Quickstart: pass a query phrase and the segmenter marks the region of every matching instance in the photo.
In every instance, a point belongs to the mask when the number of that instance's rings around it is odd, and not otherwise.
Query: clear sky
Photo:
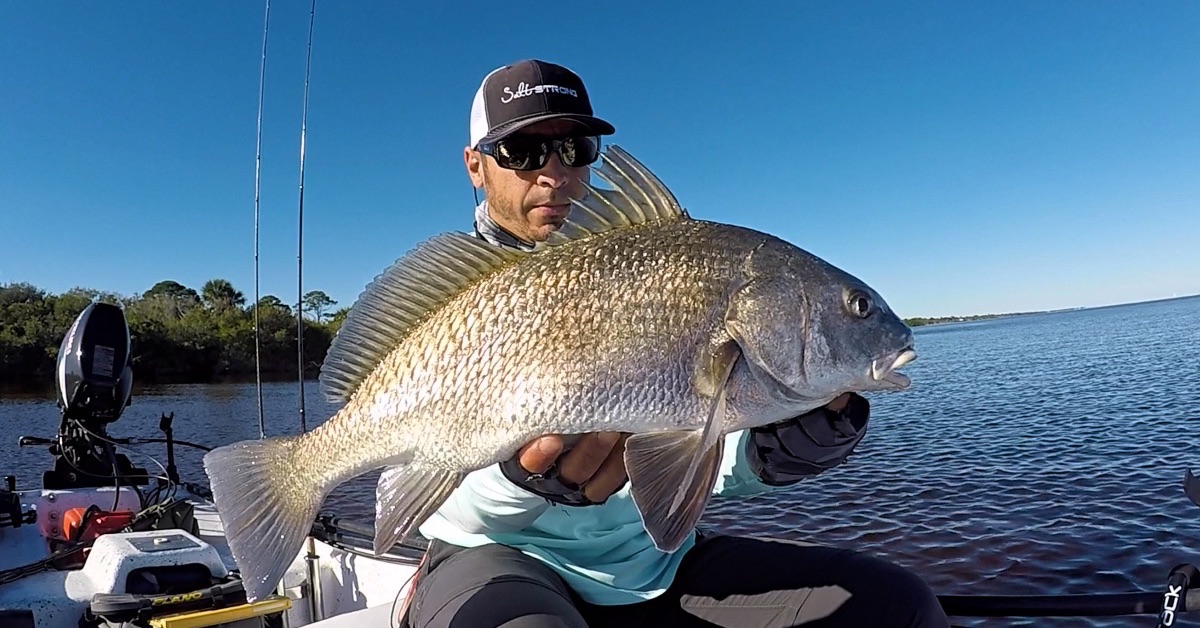
[[[461,161],[471,99],[482,77],[495,67],[527,56],[556,61],[581,73],[598,112],[617,126],[613,139],[657,172],[695,216],[769,231],[808,249],[873,285],[902,316],[934,316],[1091,306],[1200,293],[1200,1],[1104,2],[541,2],[504,11],[496,2],[324,2],[317,3],[310,88],[304,217],[304,284],[348,306],[370,280],[414,244],[441,231],[470,229],[473,198]],[[208,278],[226,278],[252,298],[255,140],[264,5],[256,2],[24,2],[0,1],[0,283],[29,282],[56,294],[78,285],[132,296],[167,278],[199,289]],[[296,302],[298,159],[309,1],[274,1],[271,6],[262,148],[261,293]]]

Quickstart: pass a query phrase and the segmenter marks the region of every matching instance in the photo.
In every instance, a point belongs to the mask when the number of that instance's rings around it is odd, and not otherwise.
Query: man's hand
[[[628,433],[605,432],[583,434],[574,445],[564,453],[564,441],[561,435],[546,435],[529,442],[518,451],[517,458],[520,465],[529,474],[544,474],[553,467],[557,467],[558,477],[564,484],[580,487],[586,498],[594,503],[601,503],[622,487],[627,479],[623,455]],[[850,399],[850,394],[846,392],[825,406],[836,413],[845,408]]]
[[[870,412],[869,402],[859,395],[847,393],[838,396],[825,406],[788,420],[751,429],[745,452],[748,465],[755,475],[766,484],[773,486],[786,486],[843,464],[865,434]]]
[[[623,485],[627,478],[623,457],[625,442],[629,435],[615,432],[600,432],[581,435],[574,446],[564,453],[564,442],[560,435],[546,435],[529,442],[518,451],[518,461],[523,469],[532,474],[541,474],[556,466],[561,482],[581,487],[586,498],[595,503],[603,502]]]
[[[843,393],[827,404],[826,404],[825,408],[838,413],[842,412],[848,404],[851,398],[851,393]]]

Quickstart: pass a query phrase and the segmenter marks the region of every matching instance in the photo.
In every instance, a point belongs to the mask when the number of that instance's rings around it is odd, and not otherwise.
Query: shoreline
[[[1094,306],[1081,306],[1048,310],[987,314],[963,315],[957,316],[917,317],[902,318],[904,322],[911,327],[921,327],[1007,318],[1047,314],[1053,314],[1089,310],[1095,310],[1173,301],[1200,298],[1200,294],[1192,294],[1139,301],[1127,302]]]

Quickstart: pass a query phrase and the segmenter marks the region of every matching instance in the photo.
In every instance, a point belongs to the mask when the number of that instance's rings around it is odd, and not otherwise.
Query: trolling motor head
[[[121,307],[110,304],[97,302],[87,306],[77,317],[63,339],[56,364],[56,384],[58,404],[63,413],[64,420],[72,419],[83,423],[86,427],[102,429],[104,425],[117,420],[131,400],[133,374],[130,362],[130,333]]]

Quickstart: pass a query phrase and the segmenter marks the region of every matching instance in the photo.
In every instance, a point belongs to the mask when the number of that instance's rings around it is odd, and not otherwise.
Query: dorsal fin
[[[500,247],[466,234],[453,232],[441,234],[421,243],[374,279],[355,302],[330,347],[321,369],[320,388],[330,402],[347,401],[366,377],[428,313],[483,277],[528,253]]]
[[[588,194],[583,200],[572,199],[573,208],[565,224],[551,235],[546,245],[558,245],[583,237],[621,227],[661,220],[687,220],[688,215],[668,188],[647,168],[618,146],[612,144],[601,155],[600,164],[591,171],[613,189],[607,191],[585,183]]]
[[[355,303],[329,348],[321,370],[320,387],[327,399],[333,402],[347,401],[366,377],[427,314],[484,276],[529,253],[497,246],[463,233],[444,233],[423,242],[374,279]],[[688,216],[667,187],[648,169],[618,146],[612,145],[602,153],[600,164],[591,171],[613,189],[605,190],[585,183],[588,194],[582,201],[572,200],[574,206],[565,225],[552,234],[545,244],[554,245],[621,227],[661,220],[686,220]]]

